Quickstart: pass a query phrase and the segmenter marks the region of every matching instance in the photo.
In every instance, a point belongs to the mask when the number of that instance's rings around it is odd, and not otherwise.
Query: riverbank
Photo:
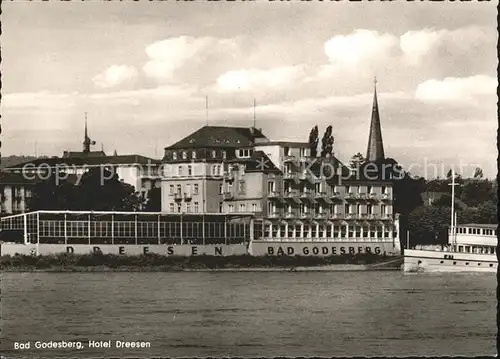
[[[97,254],[76,255],[63,253],[58,255],[38,256],[31,256],[21,255],[0,257],[0,267],[2,271],[15,272],[151,272],[175,272],[184,271],[189,272],[226,271],[290,271],[294,272],[311,271],[355,271],[378,270],[399,270],[402,262],[399,258],[369,254],[347,255],[324,257],[286,256],[272,256],[256,257],[248,255],[232,256],[192,256],[188,257],[172,256],[164,256],[153,254],[134,256],[124,256]]]

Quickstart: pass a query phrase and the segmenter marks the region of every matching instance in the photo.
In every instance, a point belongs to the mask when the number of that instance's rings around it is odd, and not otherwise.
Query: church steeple
[[[83,152],[85,153],[89,153],[90,151],[90,147],[91,141],[88,135],[87,120],[87,114],[85,111],[85,128],[83,146]]]
[[[370,128],[368,143],[366,159],[368,161],[377,161],[385,159],[383,144],[381,129],[380,119],[378,106],[377,95],[377,91],[376,87],[377,81],[375,77],[374,82],[374,94]]]

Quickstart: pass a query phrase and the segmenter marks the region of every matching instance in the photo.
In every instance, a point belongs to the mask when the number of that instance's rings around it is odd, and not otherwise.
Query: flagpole
[[[206,104],[206,124],[208,127],[208,94],[206,94],[206,100],[205,98],[206,102],[205,100]]]

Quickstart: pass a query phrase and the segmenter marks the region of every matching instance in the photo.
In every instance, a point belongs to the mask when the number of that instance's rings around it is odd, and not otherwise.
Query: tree
[[[318,127],[317,125],[311,129],[309,137],[309,142],[311,157],[317,157],[317,153],[319,133]]]
[[[322,146],[321,157],[324,157],[331,156],[333,149],[334,139],[332,133],[332,127],[333,126],[329,125],[326,130],[322,139]]]
[[[359,169],[366,161],[366,160],[363,155],[359,152],[357,153],[351,157],[350,164],[350,168],[353,169]]]
[[[133,186],[122,182],[118,177],[118,175],[97,167],[91,169],[82,175],[80,181],[74,184],[67,180],[62,181],[56,181],[57,178],[65,178],[62,176],[56,177],[55,175],[44,181],[34,186],[32,197],[27,204],[30,210],[71,210],[118,211],[136,211],[142,208],[144,202],[135,191]]]
[[[461,188],[461,194],[460,196],[461,200],[469,206],[473,206],[476,207],[482,203],[488,201],[492,201],[496,200],[496,191],[492,182],[485,180],[471,180],[464,184]]]
[[[418,244],[446,244],[448,240],[446,233],[446,230],[449,226],[451,212],[449,208],[441,207],[433,207],[419,206],[411,212],[408,216],[407,230],[410,232],[410,240],[411,246]]]
[[[483,178],[483,172],[481,168],[477,167],[475,170],[473,177],[475,179],[479,180]]]
[[[145,206],[145,211],[156,212],[160,212],[161,210],[161,188],[153,187],[148,193],[148,197]]]

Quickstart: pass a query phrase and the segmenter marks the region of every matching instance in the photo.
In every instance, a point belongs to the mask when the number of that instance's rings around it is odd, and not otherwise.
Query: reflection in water
[[[405,275],[398,272],[276,273],[243,273],[4,273],[2,280],[2,300],[3,338],[0,349],[8,356],[107,356],[230,356],[329,356],[380,355],[395,356],[418,355],[492,355],[495,351],[496,318],[495,274]],[[12,350],[14,342],[51,341],[84,341],[86,347],[79,351],[64,349],[22,352]],[[147,341],[152,344],[150,349],[96,349],[87,347],[88,340],[103,340]]]

